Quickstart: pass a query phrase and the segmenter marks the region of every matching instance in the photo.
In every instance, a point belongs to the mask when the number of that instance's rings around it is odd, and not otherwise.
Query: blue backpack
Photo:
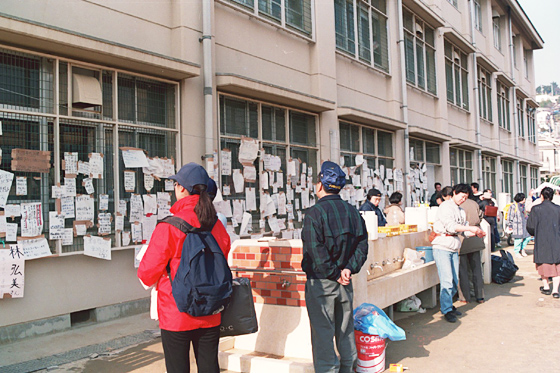
[[[196,317],[217,314],[224,310],[230,301],[232,293],[232,274],[226,259],[216,240],[211,233],[213,225],[209,229],[195,228],[182,219],[174,216],[168,216],[161,221],[174,226],[186,234],[183,245],[180,263],[173,281],[168,269],[168,273],[172,287],[172,293],[179,311],[184,312]]]

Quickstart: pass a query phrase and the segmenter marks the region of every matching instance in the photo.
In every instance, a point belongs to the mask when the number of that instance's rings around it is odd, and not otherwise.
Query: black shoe
[[[552,291],[551,289],[544,289],[544,288],[542,285],[540,288],[541,293],[545,295],[549,295],[553,292]]]
[[[560,298],[560,294],[558,293],[554,293],[552,294],[553,298],[557,299]]]
[[[460,311],[459,312],[455,306],[453,306],[452,310],[447,313],[451,313],[456,316],[460,316],[463,314]]]
[[[457,321],[457,317],[453,314],[453,311],[450,311],[444,315],[445,320],[451,323],[455,323]]]

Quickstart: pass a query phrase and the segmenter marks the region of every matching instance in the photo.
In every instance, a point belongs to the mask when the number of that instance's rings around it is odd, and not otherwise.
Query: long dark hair
[[[199,194],[200,196],[199,200],[195,206],[194,211],[202,227],[211,228],[216,221],[217,213],[210,197],[207,191],[207,185],[202,184],[198,184],[193,187],[193,194]]]

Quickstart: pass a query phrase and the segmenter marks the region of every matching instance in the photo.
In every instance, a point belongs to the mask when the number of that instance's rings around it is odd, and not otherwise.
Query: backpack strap
[[[168,216],[161,220],[161,221],[169,224],[177,228],[181,231],[186,234],[191,233],[198,233],[206,231],[211,231],[218,220],[217,215],[212,225],[208,228],[201,227],[199,228],[194,227],[187,222],[183,219],[176,216]]]

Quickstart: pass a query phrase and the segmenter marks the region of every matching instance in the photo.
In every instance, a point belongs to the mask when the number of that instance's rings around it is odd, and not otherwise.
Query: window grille
[[[497,81],[497,89],[498,111],[498,122],[500,127],[505,129],[509,131],[511,130],[510,121],[510,105],[509,94],[508,90],[504,85]]]
[[[493,17],[492,22],[493,20],[493,36],[494,46],[497,50],[501,51],[502,50],[501,43],[501,32],[500,21],[500,17]]]
[[[520,164],[520,188],[519,192],[524,193],[526,197],[528,196],[527,189],[528,176],[527,173],[527,165],[522,164],[521,166]]]
[[[525,136],[525,132],[524,117],[525,119],[523,100],[521,99],[517,99],[517,111],[518,131],[518,136],[522,137],[523,139]]]
[[[474,0],[474,9],[475,27],[478,31],[482,32],[483,31],[482,26],[482,13],[481,9],[480,0]]]
[[[465,183],[470,184],[473,180],[473,153],[474,152],[456,148],[450,148],[450,155],[451,177],[451,186],[460,183]]]
[[[393,168],[394,159],[393,150],[393,134],[391,133],[364,126],[343,122],[339,122],[340,142],[341,156],[345,159],[344,166],[355,166],[355,156],[362,153],[370,169],[378,169],[381,164],[387,168]]]
[[[528,140],[533,143],[536,143],[536,136],[535,115],[535,108],[533,108],[528,105],[527,104],[526,111],[527,124],[528,132]]]
[[[488,156],[483,155],[482,159],[483,169],[483,182],[484,188],[489,188],[494,191],[496,191],[496,158]]]
[[[479,65],[478,70],[478,75],[479,111],[480,117],[492,122],[492,101],[491,74],[481,67]]]
[[[513,194],[513,162],[504,160],[502,160],[502,170],[503,174],[502,185],[502,190],[503,192]]]
[[[530,167],[531,189],[534,189],[538,187],[540,182],[539,171],[538,167]]]
[[[447,96],[447,101],[466,110],[469,110],[468,85],[468,64],[467,55],[446,40],[444,46],[446,70]]]

